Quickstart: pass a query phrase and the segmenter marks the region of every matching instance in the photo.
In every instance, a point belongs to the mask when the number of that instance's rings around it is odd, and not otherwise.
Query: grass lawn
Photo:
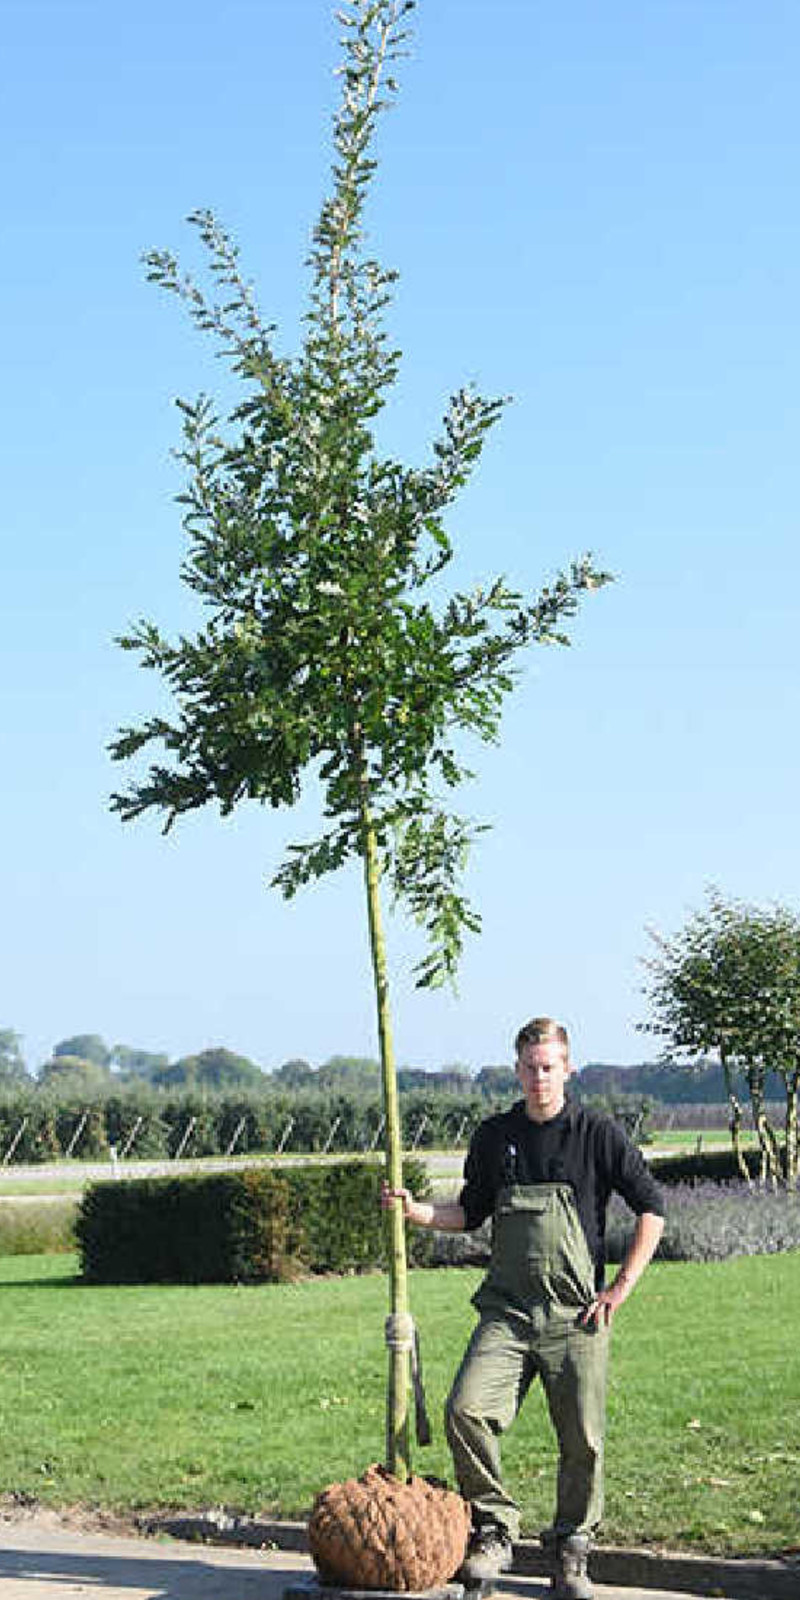
[[[731,1148],[731,1137],[728,1129],[650,1129],[651,1144],[659,1149],[666,1148],[677,1151],[695,1151],[699,1139],[703,1149]],[[741,1147],[754,1147],[758,1142],[755,1133],[751,1130],[743,1129],[740,1137]],[[644,1151],[646,1155],[649,1147],[645,1145]]]
[[[306,1513],[316,1491],[329,1481],[358,1473],[383,1449],[386,1281],[381,1275],[259,1287],[204,1286],[88,1287],[76,1280],[74,1257],[0,1258],[3,1312],[0,1334],[0,1492],[23,1491],[53,1504],[85,1503],[112,1508],[229,1506],[289,1515]],[[729,1552],[774,1552],[798,1544],[800,1459],[797,1419],[800,1402],[800,1252],[708,1264],[655,1264],[616,1322],[609,1403],[607,1538]],[[453,1269],[412,1273],[412,1300],[419,1325],[435,1445],[416,1454],[417,1470],[449,1476],[449,1460],[439,1420],[447,1388],[473,1321],[468,1298],[480,1276],[473,1271]],[[555,1455],[539,1392],[535,1389],[504,1446],[508,1479],[522,1502],[525,1531],[535,1531],[550,1518]]]
[[[76,1173],[61,1177],[34,1177],[26,1178],[9,1175],[7,1170],[0,1175],[0,1200],[9,1197],[35,1198],[44,1195],[62,1195],[73,1196],[77,1199],[89,1180],[83,1173]]]

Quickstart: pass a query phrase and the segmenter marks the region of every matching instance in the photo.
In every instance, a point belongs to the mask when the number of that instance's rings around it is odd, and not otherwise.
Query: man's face
[[[525,1097],[527,1115],[537,1122],[547,1121],[557,1115],[564,1105],[566,1080],[572,1069],[564,1047],[556,1039],[543,1042],[525,1044],[517,1058],[516,1073]]]

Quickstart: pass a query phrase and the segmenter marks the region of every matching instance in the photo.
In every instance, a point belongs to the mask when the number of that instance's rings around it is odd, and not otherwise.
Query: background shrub
[[[742,1181],[732,1148],[718,1149],[653,1158],[650,1164],[654,1177],[665,1186],[691,1182],[709,1182],[719,1184]],[[760,1170],[760,1151],[749,1146],[743,1153],[748,1170],[753,1178],[757,1178]]]
[[[140,1092],[134,1096],[118,1094],[108,1098],[104,1105],[107,1144],[115,1148],[120,1157],[129,1145],[128,1153],[131,1158],[166,1158],[169,1153],[169,1128],[162,1114],[163,1099],[155,1094],[144,1094]]]
[[[56,1159],[61,1153],[56,1131],[56,1110],[49,1100],[30,1091],[23,1093],[4,1096],[0,1100],[0,1146],[4,1156],[15,1143],[13,1161],[30,1164]]]
[[[279,1173],[273,1169],[253,1168],[223,1173],[122,1181],[90,1185],[80,1203],[75,1227],[86,1280],[105,1283],[167,1281],[180,1282],[281,1281],[305,1272],[357,1272],[386,1264],[386,1229],[378,1203],[382,1166],[377,1161],[294,1167]],[[420,1195],[430,1192],[427,1175],[421,1163],[409,1160],[404,1164],[404,1181]],[[430,1260],[430,1237],[413,1232],[409,1240],[409,1257],[415,1265]]]
[[[65,1153],[69,1151],[74,1159],[81,1160],[108,1158],[108,1143],[104,1107],[96,1104],[82,1105],[78,1099],[74,1104],[54,1106],[56,1138],[59,1151]]]
[[[26,1201],[22,1202],[8,1201],[0,1202],[0,1255],[56,1254],[74,1251],[76,1247],[75,1226],[77,1199],[65,1197],[61,1199],[44,1202]]]

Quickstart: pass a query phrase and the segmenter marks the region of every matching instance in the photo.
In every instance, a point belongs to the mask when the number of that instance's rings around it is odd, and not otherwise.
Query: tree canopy
[[[271,1075],[272,1082],[291,1091],[313,1087],[316,1081],[316,1074],[314,1069],[308,1061],[302,1058],[290,1058],[279,1066]]]
[[[731,1106],[731,1131],[737,1151],[740,1114],[736,1085],[737,1075],[745,1080],[762,1151],[762,1171],[777,1177],[779,1158],[777,1143],[767,1112],[765,1090],[770,1068],[782,1079],[786,1095],[784,1167],[787,1180],[794,1183],[798,1168],[797,1116],[800,1075],[800,916],[780,903],[764,908],[725,897],[717,890],[708,891],[705,909],[692,914],[679,934],[669,937],[653,933],[657,954],[646,961],[651,1019],[642,1028],[664,1036],[678,1052],[715,1052],[720,1060]]]
[[[164,1052],[151,1052],[140,1048],[118,1043],[113,1046],[111,1054],[111,1063],[124,1079],[141,1079],[147,1081],[151,1079],[154,1073],[168,1066],[170,1057]]]
[[[38,1074],[38,1083],[41,1088],[57,1087],[61,1090],[87,1094],[93,1097],[99,1092],[109,1087],[112,1080],[108,1068],[88,1058],[62,1053],[54,1056],[42,1065]]]
[[[222,1047],[212,1047],[155,1069],[149,1076],[154,1087],[170,1088],[187,1087],[214,1090],[262,1087],[266,1084],[265,1074],[255,1063]]]
[[[495,1096],[504,1096],[510,1094],[519,1093],[519,1083],[512,1068],[507,1066],[487,1066],[481,1068],[476,1077],[476,1086],[485,1094]]]
[[[82,1034],[64,1039],[55,1045],[52,1052],[53,1058],[70,1057],[90,1062],[101,1067],[108,1067],[111,1062],[111,1051],[102,1038],[96,1034]]]
[[[120,733],[110,748],[118,761],[160,745],[166,758],[111,801],[125,819],[156,809],[168,830],[182,814],[214,801],[225,815],[246,797],[273,806],[294,805],[306,780],[319,779],[328,827],[312,843],[293,846],[273,881],[286,895],[365,851],[365,818],[395,895],[426,928],[429,949],[418,970],[421,984],[437,983],[455,972],[465,930],[478,928],[478,917],[454,886],[476,827],[446,808],[442,794],[470,775],[460,751],[463,732],[496,741],[503,701],[513,685],[513,659],[530,644],[563,645],[581,596],[609,578],[584,554],[529,598],[498,577],[444,597],[440,578],[455,554],[445,515],[473,471],[506,401],[456,389],[426,464],[410,467],[380,453],[374,428],[401,362],[381,323],[396,275],[363,252],[363,208],[376,163],[370,152],[378,119],[397,92],[392,70],[406,43],[409,0],[360,0],[340,13],[344,32],[343,94],[334,122],[334,191],[322,206],[308,263],[311,277],[306,341],[296,358],[277,355],[274,338],[239,267],[239,250],[211,212],[195,212],[190,219],[207,251],[210,279],[224,299],[211,298],[165,250],[146,256],[150,280],[182,299],[196,325],[217,340],[245,393],[224,421],[207,395],[180,404],[187,485],[180,497],[189,547],[182,576],[210,613],[207,627],[172,644],[154,622],[142,621],[119,642],[165,679],[175,696],[176,716],[155,716]]]
[[[376,1059],[370,1058],[334,1055],[321,1065],[316,1075],[316,1085],[321,1089],[334,1092],[376,1093],[380,1086],[380,1064]]]
[[[14,1088],[23,1086],[31,1081],[22,1052],[22,1042],[19,1034],[9,1028],[2,1028],[0,1032],[0,1088]]]

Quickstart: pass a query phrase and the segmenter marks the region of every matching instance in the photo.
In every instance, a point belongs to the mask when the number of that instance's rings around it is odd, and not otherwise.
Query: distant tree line
[[[68,1092],[89,1093],[143,1084],[156,1090],[194,1089],[212,1091],[240,1090],[367,1094],[380,1094],[380,1065],[374,1058],[336,1054],[316,1068],[303,1058],[292,1058],[268,1072],[247,1057],[222,1047],[212,1047],[171,1061],[168,1054],[120,1044],[109,1046],[98,1033],[73,1035],[58,1042],[34,1078],[28,1070],[22,1052],[20,1036],[13,1029],[0,1029],[0,1091],[18,1088],[55,1088]],[[508,1066],[484,1066],[475,1074],[458,1062],[433,1071],[402,1066],[397,1073],[401,1092],[477,1095],[492,1098],[516,1091],[514,1072]]]
[[[119,1045],[109,1048],[98,1034],[78,1035],[59,1041],[36,1079],[27,1073],[17,1034],[5,1029],[0,1032],[0,1163],[79,1158],[157,1159],[255,1153],[355,1152],[381,1148],[382,1116],[378,1062],[370,1058],[334,1054],[317,1069],[296,1057],[267,1073],[247,1058],[219,1046],[171,1061],[167,1055]],[[713,1063],[700,1063],[691,1069],[651,1064],[626,1068],[592,1063],[576,1075],[572,1085],[580,1098],[619,1119],[639,1142],[646,1143],[660,1127],[722,1127],[726,1114]],[[520,1093],[513,1070],[505,1066],[486,1066],[474,1075],[457,1063],[433,1072],[407,1067],[398,1071],[404,1148],[463,1147],[486,1112],[506,1106]],[[691,1094],[682,1100],[672,1098],[689,1086]]]
[[[627,1095],[643,1096],[666,1106],[689,1105],[705,1105],[726,1106],[728,1097],[724,1071],[718,1062],[702,1057],[690,1063],[672,1060],[652,1061],[630,1066],[590,1063],[582,1068],[574,1084],[582,1098]],[[766,1098],[777,1101],[782,1100],[782,1085],[778,1074],[768,1072],[766,1079]]]
[[[0,1030],[0,1092],[53,1089],[68,1096],[85,1094],[91,1097],[139,1087],[160,1091],[295,1093],[376,1097],[380,1094],[380,1064],[373,1058],[335,1054],[316,1068],[304,1058],[290,1058],[273,1070],[264,1070],[246,1056],[215,1046],[171,1061],[169,1055],[123,1044],[108,1045],[98,1033],[75,1034],[58,1042],[34,1078],[24,1060],[20,1036],[9,1028]],[[613,1110],[616,1104],[630,1110],[642,1101],[650,1102],[649,1116],[658,1123],[660,1107],[721,1107],[728,1101],[723,1067],[711,1060],[701,1059],[691,1064],[673,1061],[653,1061],[627,1066],[592,1062],[583,1067],[571,1082],[575,1095]],[[520,1092],[511,1066],[487,1064],[474,1073],[459,1062],[431,1071],[409,1066],[398,1068],[400,1093],[440,1094],[496,1100],[512,1098]],[[766,1099],[781,1099],[780,1079],[768,1072],[766,1079]]]
[[[129,1083],[110,1092],[67,1094],[58,1086],[0,1091],[0,1164],[35,1163],[66,1158],[111,1160],[112,1151],[124,1168],[125,1159],[163,1159],[256,1154],[367,1153],[381,1149],[382,1111],[379,1095],[322,1093],[318,1090],[220,1091],[192,1089],[156,1090],[145,1084]],[[399,1098],[404,1149],[464,1149],[478,1123],[494,1108],[508,1105],[508,1096],[491,1101],[474,1092],[469,1096],[409,1090]],[[718,1128],[724,1124],[724,1106],[657,1107],[634,1096],[593,1099],[593,1103],[622,1121],[636,1139],[646,1143],[660,1127]]]

